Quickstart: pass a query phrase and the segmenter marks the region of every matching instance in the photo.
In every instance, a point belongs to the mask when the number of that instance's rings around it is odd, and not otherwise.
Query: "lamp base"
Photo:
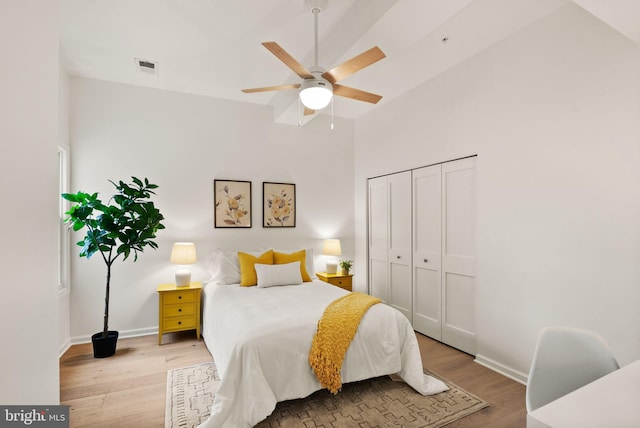
[[[329,262],[330,263],[326,263],[326,272],[330,274],[336,274],[337,272],[337,263],[333,263]]]
[[[176,286],[179,287],[186,287],[190,285],[191,279],[191,271],[188,269],[181,269],[176,271],[175,278]]]

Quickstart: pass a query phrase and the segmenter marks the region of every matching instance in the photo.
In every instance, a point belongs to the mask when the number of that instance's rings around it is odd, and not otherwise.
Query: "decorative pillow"
[[[272,265],[274,259],[272,250],[269,250],[257,257],[248,253],[238,252],[238,259],[240,267],[240,272],[241,276],[240,281],[240,286],[252,286],[257,284],[257,276],[255,268],[255,263]]]
[[[290,263],[273,265],[255,263],[255,268],[257,275],[257,287],[264,288],[275,286],[294,285],[298,285],[303,283],[300,266],[300,261]]]
[[[205,282],[214,282],[220,285],[236,284],[240,283],[241,276],[238,258],[238,252],[235,250],[227,250],[217,249],[204,258],[204,264],[211,277]],[[245,253],[257,256],[261,255],[264,251],[257,251],[245,251]]]
[[[314,254],[313,248],[306,248],[305,251],[306,252],[305,267],[311,279],[316,278]],[[274,252],[285,253],[290,253],[294,251],[290,249],[281,249],[271,248]],[[266,248],[261,250],[266,251]]]
[[[300,262],[300,271],[302,278],[304,282],[310,282],[311,278],[308,273],[306,267],[306,250],[301,250],[294,253],[288,254],[277,252],[273,253],[274,260],[274,264],[278,265],[281,264],[291,263],[296,261]]]

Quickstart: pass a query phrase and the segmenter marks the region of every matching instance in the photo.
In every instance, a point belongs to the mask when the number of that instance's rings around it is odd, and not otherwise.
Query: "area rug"
[[[488,406],[488,403],[447,380],[441,379],[450,387],[448,391],[430,396],[422,396],[397,377],[384,376],[344,385],[340,393],[333,395],[325,390],[318,391],[305,398],[278,403],[273,413],[266,419],[258,424],[258,428],[371,427],[438,428],[469,415]],[[214,362],[202,364],[168,371],[165,428],[189,428],[196,427],[207,419],[219,382],[217,371]]]

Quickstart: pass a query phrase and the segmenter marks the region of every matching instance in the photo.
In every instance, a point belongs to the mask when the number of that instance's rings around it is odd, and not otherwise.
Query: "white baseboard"
[[[71,340],[69,339],[59,347],[59,357],[62,357],[67,350],[71,347]]]
[[[513,380],[526,386],[528,378],[528,375],[483,356],[478,354],[475,359],[475,362],[486,367],[503,375]]]
[[[149,327],[147,328],[119,331],[119,338],[127,338],[158,334],[158,327]],[[91,343],[91,335],[86,336],[78,336],[71,338],[69,346],[78,344]]]

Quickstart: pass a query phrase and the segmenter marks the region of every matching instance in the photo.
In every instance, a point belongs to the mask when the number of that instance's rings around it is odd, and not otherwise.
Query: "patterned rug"
[[[318,391],[305,398],[278,403],[274,412],[256,427],[262,428],[335,427],[376,427],[435,428],[443,426],[486,407],[488,403],[451,382],[443,379],[450,389],[446,392],[430,396],[422,396],[397,377],[384,376],[344,385],[340,393],[333,395],[326,390]],[[219,382],[217,371],[214,362],[202,364],[168,371],[165,428],[189,428],[196,427],[207,419]]]

